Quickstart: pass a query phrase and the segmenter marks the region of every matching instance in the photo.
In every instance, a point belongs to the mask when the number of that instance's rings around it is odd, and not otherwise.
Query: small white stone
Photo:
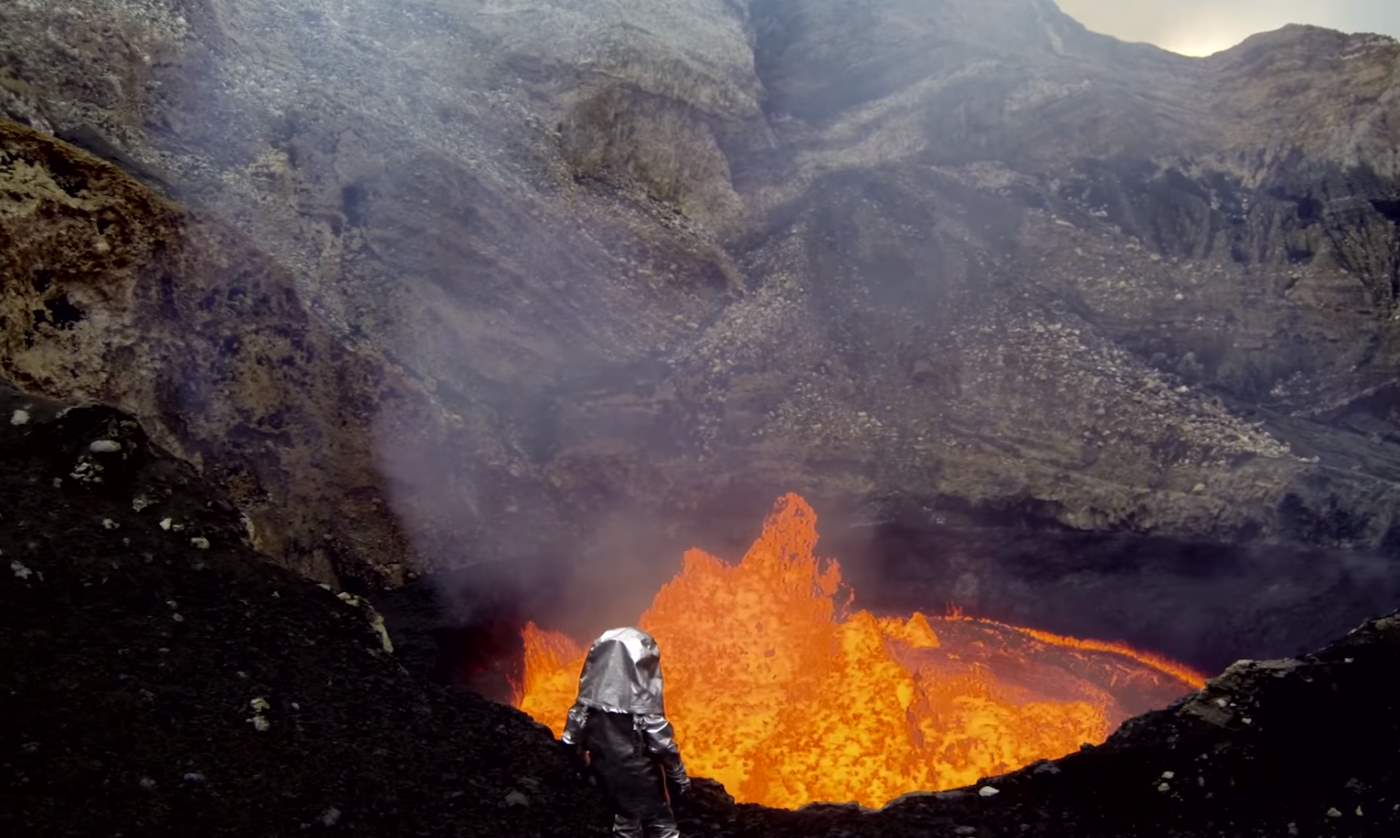
[[[182,623],[186,620],[181,614],[177,613],[172,615],[173,621],[177,623]]]
[[[1174,779],[1175,775],[1174,771],[1164,771],[1161,775],[1161,779],[1169,780]]]
[[[77,481],[88,483],[102,483],[104,479],[100,476],[104,469],[100,464],[84,458],[75,467],[69,476]]]
[[[250,705],[255,713],[262,713],[270,710],[271,705],[267,700],[261,697],[258,697],[250,701]]]
[[[342,814],[340,810],[335,807],[330,807],[320,816],[320,821],[322,825],[328,828],[336,825],[340,819]]]
[[[93,441],[89,446],[89,452],[97,454],[109,454],[118,453],[123,450],[121,443],[113,440],[104,439]]]
[[[1219,698],[1214,701],[1219,707],[1224,708],[1230,706],[1230,702],[1224,698]]]
[[[192,546],[199,550],[206,550],[210,549],[210,543],[208,539],[203,537],[192,537],[191,542]]]
[[[204,783],[207,779],[205,775],[199,772],[188,772],[183,777],[183,781],[190,783]]]
[[[1341,811],[1334,807],[1328,809],[1326,813],[1327,817],[1332,818],[1340,818],[1343,816]]]
[[[1166,793],[1170,791],[1170,784],[1163,782],[1157,788],[1158,791],[1162,793]]]
[[[1252,717],[1244,717],[1241,719],[1244,725],[1252,725],[1253,723]]]
[[[984,786],[979,789],[978,795],[984,798],[990,798],[999,794],[1000,790],[991,786]]]
[[[1358,804],[1355,811],[1355,815],[1358,817],[1364,817],[1363,808]]]
[[[505,796],[505,803],[509,806],[513,807],[528,806],[530,801],[527,796],[518,790],[513,790]]]
[[[270,722],[264,717],[260,715],[257,715],[252,717],[248,720],[258,732],[267,732],[270,728]]]
[[[23,581],[29,580],[35,573],[22,563],[17,560],[10,561],[10,568],[16,577]]]
[[[132,509],[136,512],[140,512],[154,503],[144,496],[138,496],[132,499]]]
[[[26,425],[30,422],[31,416],[28,411],[21,409],[17,409],[13,411],[10,421],[10,424],[17,427]]]
[[[169,517],[162,519],[159,523],[160,528],[165,531],[169,531],[173,524],[173,520]]]
[[[142,777],[139,781],[140,787],[145,790],[152,790],[156,788],[157,784],[155,780],[149,777]]]
[[[103,528],[110,531],[119,529],[119,524],[110,518],[105,518],[101,521]]]

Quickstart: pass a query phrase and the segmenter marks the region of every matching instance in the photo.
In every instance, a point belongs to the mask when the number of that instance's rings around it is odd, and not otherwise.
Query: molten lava
[[[815,557],[816,515],[802,498],[790,494],[779,501],[760,536],[738,566],[695,549],[685,553],[683,571],[662,589],[638,624],[654,635],[662,649],[667,708],[692,774],[719,779],[739,801],[794,808],[817,801],[851,801],[878,807],[909,791],[954,788],[1102,742],[1121,721],[1202,686],[1203,678],[1185,667],[1120,645],[1079,640],[963,616],[891,618],[848,610],[838,563]],[[518,706],[559,733],[575,696],[584,650],[571,639],[530,625],[524,631],[526,658]]]

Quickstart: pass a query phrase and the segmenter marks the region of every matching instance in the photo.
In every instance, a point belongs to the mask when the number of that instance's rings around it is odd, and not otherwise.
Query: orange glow
[[[1170,676],[1195,690],[1203,689],[1207,680],[1204,675],[1189,667],[1163,657],[1134,649],[1126,644],[1069,637],[1035,629],[1020,627],[985,619],[966,617],[959,612],[949,615],[946,619],[978,622],[987,625],[997,626],[1010,631],[1018,632],[1046,644],[1068,648],[1117,655],[1132,660]]]
[[[1167,703],[1204,682],[1199,673],[1119,644],[1085,641],[963,616],[880,617],[852,608],[836,562],[816,557],[816,514],[800,496],[780,498],[757,541],[737,566],[695,549],[685,553],[682,572],[660,590],[638,625],[654,635],[662,650],[667,709],[692,774],[720,780],[739,801],[793,808],[821,800],[880,806],[910,791],[955,788],[1101,742],[1126,718]],[[576,642],[530,624],[524,634],[526,657],[519,707],[559,734],[575,694],[584,651]]]

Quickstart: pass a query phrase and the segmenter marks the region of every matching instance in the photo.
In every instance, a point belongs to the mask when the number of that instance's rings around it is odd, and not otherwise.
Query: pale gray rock
[[[401,9],[376,1],[61,0],[0,5],[0,44],[25,61],[3,69],[4,154],[22,163],[0,176],[1,271],[22,279],[0,289],[0,371],[54,397],[112,402],[149,420],[155,441],[228,483],[260,550],[314,578],[389,586],[490,558],[508,562],[608,548],[622,520],[710,532],[709,511],[795,489],[884,521],[936,510],[939,520],[1374,551],[1400,544],[1400,428],[1390,407],[1400,366],[1396,236],[1400,125],[1394,40],[1289,26],[1202,61],[1094,35],[1041,0],[845,3],[828,0],[612,0],[598,3],[426,0]]]

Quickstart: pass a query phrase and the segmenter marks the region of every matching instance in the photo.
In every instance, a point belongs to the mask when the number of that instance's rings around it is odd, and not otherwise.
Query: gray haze
[[[1393,0],[1226,0],[1178,0],[1173,3],[1112,0],[1059,0],[1059,7],[1091,29],[1129,41],[1144,41],[1187,55],[1206,55],[1233,46],[1252,34],[1279,28],[1290,23],[1310,24],[1350,32],[1371,32],[1400,37],[1400,4]]]

